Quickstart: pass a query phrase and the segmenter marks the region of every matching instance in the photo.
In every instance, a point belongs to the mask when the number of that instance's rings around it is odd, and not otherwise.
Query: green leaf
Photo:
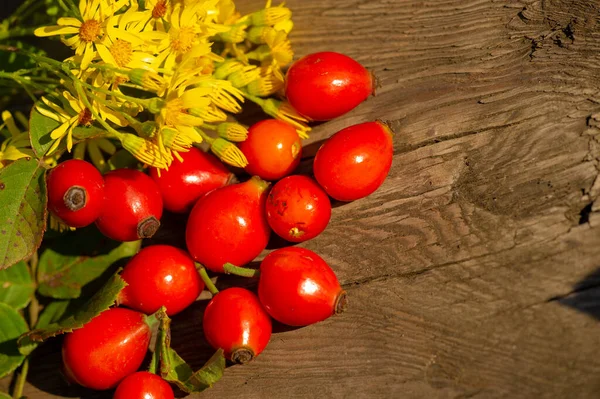
[[[31,296],[35,291],[35,287],[29,272],[28,265],[22,261],[5,270],[0,270],[0,301],[18,310],[23,308],[29,303]]]
[[[23,361],[25,357],[19,352],[17,344],[17,338],[28,331],[28,327],[22,316],[14,309],[6,304],[0,303],[0,379],[15,370]]]
[[[37,321],[36,328],[43,328],[57,322],[63,318],[68,309],[72,303],[72,301],[66,300],[62,301],[53,301],[48,304],[44,308]]]
[[[217,350],[201,369],[195,372],[192,369],[170,346],[170,320],[163,308],[153,315],[158,318],[160,322],[156,341],[156,345],[149,369],[150,372],[154,372],[159,371],[162,378],[176,385],[182,390],[187,393],[201,392],[210,387],[222,377],[225,366],[225,357],[222,349]]]
[[[56,239],[49,248],[44,251],[40,257],[38,268],[39,293],[45,296],[61,299],[76,298],[80,296],[82,287],[96,279],[108,271],[113,274],[116,267],[112,267],[119,260],[130,257],[136,254],[140,247],[141,241],[120,243],[108,239],[101,234],[94,226],[84,229],[80,229]]]
[[[58,127],[60,123],[51,118],[45,116],[40,113],[33,106],[30,116],[30,139],[33,150],[37,157],[41,159],[45,155],[52,145],[54,140],[50,136],[52,131]],[[96,126],[84,127],[79,126],[73,129],[73,143],[75,144],[83,140],[97,136],[106,131]],[[64,151],[66,147],[66,139],[59,146],[57,151]]]
[[[47,203],[45,176],[45,168],[39,164],[37,160],[23,158],[12,163],[0,170],[0,269],[4,269],[32,255],[39,246],[46,226],[46,201]]]
[[[97,293],[72,314],[58,322],[52,323],[43,328],[37,328],[20,336],[18,342],[21,353],[28,354],[36,347],[36,344],[44,341],[49,338],[62,334],[67,333],[82,327],[87,323],[114,304],[118,295],[126,285],[123,279],[116,273]]]

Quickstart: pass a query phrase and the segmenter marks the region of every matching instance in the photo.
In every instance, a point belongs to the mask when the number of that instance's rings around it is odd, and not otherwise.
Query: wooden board
[[[373,70],[382,82],[377,94],[346,116],[316,127],[305,149],[307,169],[320,141],[344,127],[375,118],[387,120],[395,131],[393,168],[382,188],[368,198],[348,204],[336,204],[330,227],[319,237],[303,245],[321,254],[332,266],[351,296],[348,313],[313,326],[286,331],[280,325],[267,350],[249,365],[229,367],[217,386],[197,397],[292,398],[528,398],[600,398],[600,211],[600,141],[600,11],[596,0],[451,0],[429,1],[385,0],[288,0],[296,21],[292,39],[297,56],[326,49],[346,53]],[[109,398],[111,393],[96,393],[64,385],[55,373],[60,362],[60,341],[55,341],[38,350],[25,393],[31,399],[66,397]],[[206,302],[202,300],[174,319],[173,344],[188,361],[198,368],[211,354],[202,337],[201,315]],[[235,1],[246,12],[262,5],[262,1]],[[222,286],[240,282],[226,279]]]

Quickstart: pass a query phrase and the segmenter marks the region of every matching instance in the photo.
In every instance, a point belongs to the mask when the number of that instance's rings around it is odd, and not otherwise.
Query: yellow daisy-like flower
[[[6,110],[1,113],[3,124],[0,128],[0,130],[6,127],[10,134],[10,137],[2,142],[0,146],[0,168],[11,162],[23,158],[32,157],[36,156],[30,146],[29,135],[26,128],[24,132],[18,127],[12,114]],[[27,126],[28,124],[26,118],[20,113],[15,114],[23,126]]]
[[[41,27],[35,30],[34,34],[41,37],[61,35],[63,43],[75,50],[76,55],[81,58],[81,69],[85,70],[93,59],[97,56],[99,47],[104,53],[109,51],[101,42],[106,33],[107,24],[115,12],[130,2],[127,0],[120,0],[116,1],[104,0],[80,0],[79,4],[79,8],[81,19],[66,17],[59,18],[56,26]]]
[[[76,98],[70,93],[64,90],[63,96],[69,105],[63,108],[52,102],[45,97],[41,97],[41,102],[36,103],[35,108],[39,113],[60,123],[60,125],[50,133],[50,137],[55,141],[46,154],[51,154],[57,149],[63,138],[67,138],[67,148],[70,153],[73,146],[72,132],[75,127],[80,126],[90,126],[92,122],[92,112],[85,106],[80,98]]]

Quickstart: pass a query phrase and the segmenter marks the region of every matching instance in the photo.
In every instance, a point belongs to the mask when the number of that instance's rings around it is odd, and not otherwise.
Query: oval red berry
[[[371,73],[360,64],[348,56],[334,52],[319,52],[302,57],[289,68],[285,80],[285,94],[291,106],[300,114],[314,121],[325,121],[333,119],[350,111],[366,99],[373,93],[373,79]]]
[[[368,122],[351,126],[336,133],[321,146],[316,155],[313,164],[315,177],[318,182],[331,197],[341,201],[351,201],[365,197],[373,192],[383,183],[391,167],[393,155],[393,145],[391,132],[387,126],[379,122]]]

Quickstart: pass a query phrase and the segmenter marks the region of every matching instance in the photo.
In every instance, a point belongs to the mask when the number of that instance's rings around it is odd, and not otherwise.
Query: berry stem
[[[196,267],[199,273],[202,280],[205,284],[206,288],[208,289],[211,294],[215,295],[220,292],[219,291],[214,284],[208,275],[206,270],[202,264],[196,262]]]
[[[15,385],[15,387],[13,393],[13,398],[18,399],[22,397],[22,395],[24,387],[27,377],[29,366],[29,357],[25,358],[25,359]]]
[[[257,269],[246,268],[237,266],[230,263],[225,263],[223,266],[225,273],[244,277],[255,278],[259,277],[261,271]]]

